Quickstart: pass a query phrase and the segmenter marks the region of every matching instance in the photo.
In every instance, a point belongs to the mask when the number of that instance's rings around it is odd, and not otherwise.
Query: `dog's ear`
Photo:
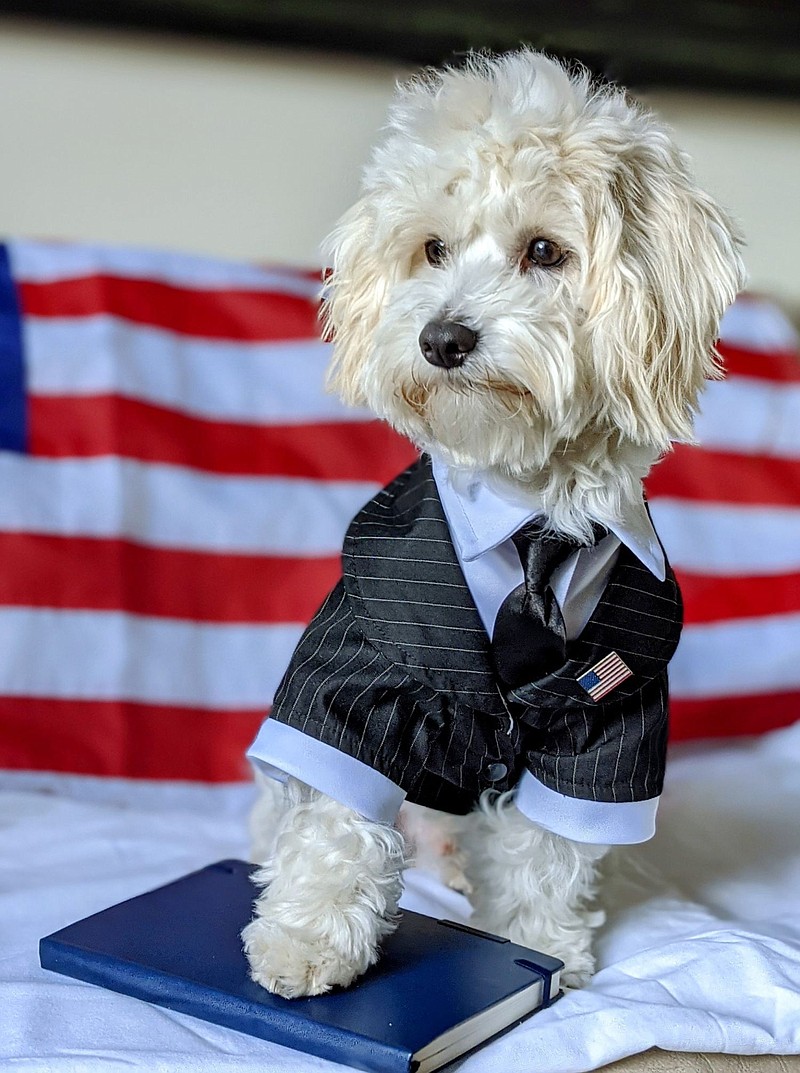
[[[370,198],[366,196],[357,202],[340,220],[324,244],[323,251],[331,270],[326,282],[322,310],[322,317],[325,334],[333,343],[333,356],[328,373],[328,386],[350,405],[363,405],[366,400],[359,372],[365,358],[372,348],[372,342],[388,283],[383,265],[376,249],[374,215]]]
[[[597,207],[589,213],[594,226],[587,280],[591,296],[587,320],[596,368],[601,378],[598,409],[630,438],[666,450],[672,439],[690,439],[698,394],[705,380],[719,375],[715,345],[721,315],[744,283],[744,270],[738,251],[739,241],[729,217],[695,183],[687,157],[676,149],[669,134],[651,115],[637,114],[626,139],[615,147],[618,168],[612,182],[599,194]]]

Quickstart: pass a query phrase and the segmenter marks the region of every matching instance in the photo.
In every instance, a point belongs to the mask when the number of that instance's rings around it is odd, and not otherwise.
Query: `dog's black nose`
[[[462,324],[452,321],[431,321],[423,329],[419,337],[419,345],[422,353],[426,360],[433,365],[448,369],[460,366],[464,361],[467,354],[474,350],[478,340],[478,334]]]

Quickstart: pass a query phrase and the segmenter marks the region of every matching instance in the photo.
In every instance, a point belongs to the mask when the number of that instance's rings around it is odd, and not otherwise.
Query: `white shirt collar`
[[[432,458],[433,473],[451,533],[461,560],[465,562],[473,561],[511,537],[519,529],[542,512],[540,500],[535,495],[513,498],[480,475],[452,470],[442,461]],[[609,523],[607,528],[662,582],[666,575],[665,557],[642,498],[639,502],[630,506],[622,519]]]

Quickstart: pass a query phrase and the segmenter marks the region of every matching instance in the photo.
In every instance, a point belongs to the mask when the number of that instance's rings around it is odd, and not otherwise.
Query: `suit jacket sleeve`
[[[370,765],[410,793],[443,726],[442,718],[430,701],[432,692],[397,665],[389,661],[370,643],[353,614],[341,580],[321,607],[300,640],[276,694],[270,718],[283,722]]]

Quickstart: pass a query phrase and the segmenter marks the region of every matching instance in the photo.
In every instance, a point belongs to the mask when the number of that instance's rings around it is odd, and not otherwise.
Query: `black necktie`
[[[563,617],[548,582],[555,568],[582,545],[568,538],[545,532],[538,526],[529,525],[511,537],[519,553],[525,580],[507,596],[497,614],[491,644],[492,653],[498,674],[507,687],[514,688],[538,679],[566,663],[566,633]],[[606,532],[598,526],[595,530],[593,543]]]

